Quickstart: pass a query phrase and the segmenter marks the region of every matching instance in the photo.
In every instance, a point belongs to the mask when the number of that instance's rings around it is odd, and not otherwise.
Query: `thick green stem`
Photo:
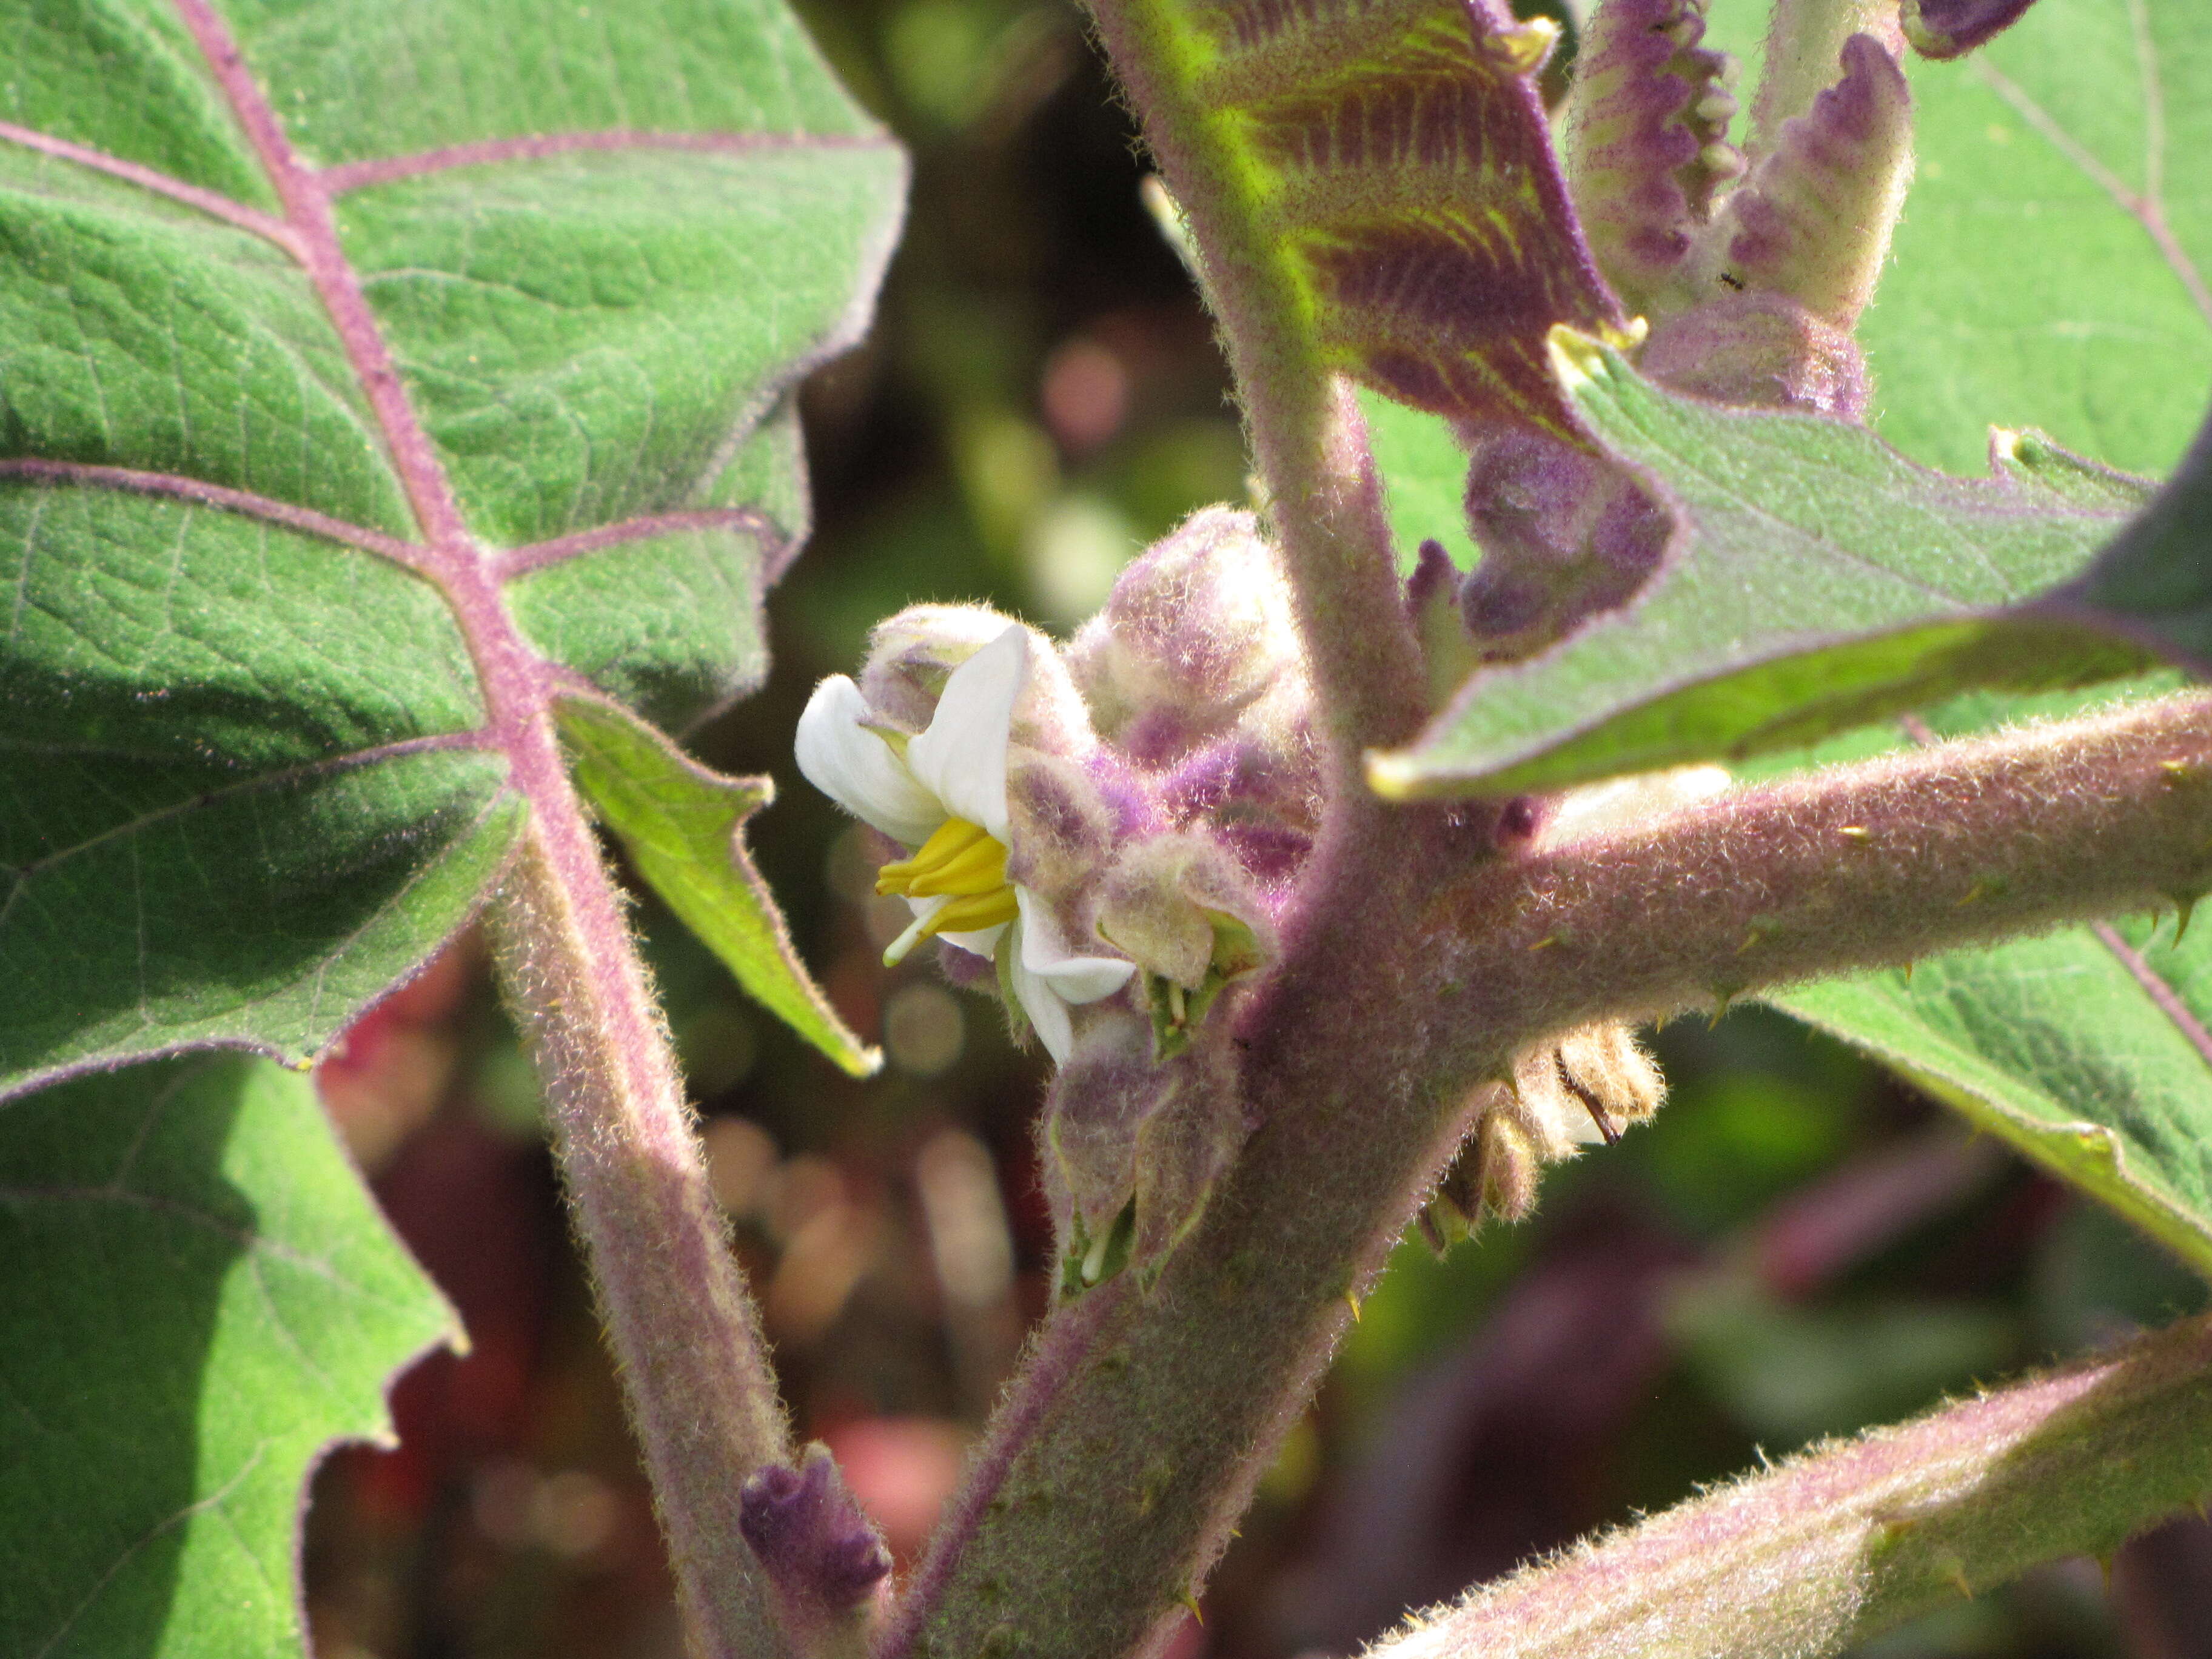
[[[571,798],[566,815],[540,814],[489,915],[501,978],[548,1096],[562,1170],[672,1554],[694,1659],[779,1659],[788,1651],[772,1610],[769,1582],[739,1530],[740,1497],[747,1476],[764,1464],[791,1461],[789,1437],[757,1321],[709,1188],[690,1109],[659,1016],[590,830]]]
[[[1914,1423],[1820,1449],[1475,1594],[1369,1650],[1367,1659],[1818,1659],[1952,1600],[2001,1584],[2037,1563],[2072,1554],[2105,1555],[2159,1518],[2212,1496],[2212,1323],[2199,1319],[2152,1337],[2118,1354],[1938,1411]]]

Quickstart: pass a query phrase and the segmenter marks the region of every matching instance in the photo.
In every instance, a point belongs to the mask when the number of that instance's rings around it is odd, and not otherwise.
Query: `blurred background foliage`
[[[848,1018],[887,1048],[887,1071],[865,1085],[847,1080],[747,1005],[710,957],[647,900],[637,910],[705,1122],[707,1146],[802,1434],[831,1444],[902,1559],[911,1561],[1047,1294],[1049,1241],[1030,1133],[1042,1068],[1010,1046],[993,1005],[947,989],[922,954],[887,972],[877,954],[904,915],[873,894],[861,843],[790,764],[788,735],[815,678],[856,665],[869,625],[912,599],[983,599],[1064,632],[1099,605],[1121,562],[1194,507],[1243,495],[1242,444],[1206,315],[1141,203],[1139,149],[1074,9],[1061,0],[816,0],[801,9],[848,81],[911,147],[913,212],[871,342],[805,389],[819,524],[810,550],[769,603],[776,667],[763,690],[691,738],[714,765],[775,776],[781,796],[751,834],[803,948]],[[1348,1654],[1411,1608],[1772,1456],[2200,1307],[2204,1288],[2134,1235],[1843,1049],[1756,1008],[1656,1034],[1674,1096],[1654,1125],[1553,1175],[1536,1218],[1435,1256],[1417,1240],[1402,1245],[1194,1619],[1174,1638],[1175,1659]],[[321,1077],[325,1097],[398,1227],[465,1314],[473,1351],[425,1361],[398,1388],[399,1449],[342,1452],[319,1476],[306,1543],[310,1608],[321,1659],[673,1659],[680,1649],[653,1523],[544,1150],[532,1085],[489,990],[478,945],[467,938],[360,1025]],[[2189,1521],[2100,1563],[2066,1562],[1886,1638],[1884,1657],[2212,1655],[2212,1528]]]

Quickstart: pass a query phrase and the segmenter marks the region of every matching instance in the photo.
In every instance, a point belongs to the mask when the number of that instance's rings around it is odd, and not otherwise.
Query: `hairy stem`
[[[2212,699],[2190,693],[2087,719],[1929,748],[1743,792],[1645,830],[1571,845],[1535,858],[1471,868],[1437,887],[1418,930],[1430,940],[1425,995],[1436,1018],[1439,1058],[1456,1066],[1492,1064],[1528,1039],[1595,1018],[1650,1018],[1721,1004],[1744,992],[1879,967],[2068,922],[2189,901],[2212,884]]]
[[[657,1007],[598,851],[572,796],[566,813],[549,812],[541,799],[529,837],[493,908],[491,921],[502,982],[548,1093],[562,1168],[672,1555],[690,1639],[699,1659],[773,1659],[784,1652],[765,1577],[738,1530],[744,1479],[764,1463],[790,1462],[789,1437],[756,1320],[709,1188],[691,1118]]]
[[[1913,1423],[1816,1450],[1545,1565],[1526,1570],[1368,1650],[1368,1659],[1567,1659],[1696,1655],[1702,1659],[1816,1659],[1948,1601],[2002,1583],[2037,1563],[2071,1554],[2106,1554],[2154,1520],[2212,1495],[2212,1323],[2199,1319],[2152,1337],[2120,1353],[1946,1408]]]
[[[1022,1383],[1023,1410],[997,1425],[975,1482],[924,1577],[931,1604],[911,1608],[892,1653],[971,1654],[1000,1646],[1041,1658],[1095,1659],[1156,1640],[1218,1553],[1267,1458],[1308,1398],[1352,1309],[1464,1129],[1469,1090],[1528,1045],[1594,1018],[1672,1012],[1734,991],[1887,963],[2201,889],[2212,876],[2212,702],[2189,696],[2097,719],[1923,751],[1758,790],[1649,830],[1517,860],[1490,857],[1483,816],[1442,809],[1346,805],[1282,967],[1239,1014],[1243,1107],[1265,1118],[1188,1237],[1149,1284],[1119,1283],[1060,1312],[1041,1341],[1054,1372]]]

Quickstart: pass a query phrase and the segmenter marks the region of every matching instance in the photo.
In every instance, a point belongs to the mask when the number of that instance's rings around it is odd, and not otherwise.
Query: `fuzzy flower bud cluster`
[[[1125,570],[1105,607],[1063,651],[1041,634],[979,606],[917,605],[880,624],[859,677],[825,679],[801,719],[797,757],[807,778],[885,837],[877,890],[905,899],[914,921],[885,955],[892,962],[933,938],[949,976],[970,986],[995,985],[1013,1018],[1070,1072],[1112,1071],[1113,1089],[1063,1088],[1071,1112],[1110,1096],[1121,1116],[1104,1124],[1057,1118],[1047,1127],[1052,1181],[1074,1235],[1102,1243],[1146,1182],[1152,1217],[1188,1216],[1241,1139],[1242,1127],[1185,1123],[1177,1107],[1221,1095],[1194,1085],[1194,1041],[1224,992],[1273,960],[1278,920],[1319,826],[1323,789],[1309,680],[1284,579],[1251,514],[1218,507],[1199,513]]]

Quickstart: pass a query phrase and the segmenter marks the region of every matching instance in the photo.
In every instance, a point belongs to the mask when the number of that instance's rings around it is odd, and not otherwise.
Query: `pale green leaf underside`
[[[1931,957],[1913,969],[1792,988],[1765,999],[1882,1060],[2033,1159],[2109,1204],[2200,1270],[2212,1275],[2212,933],[2197,921],[2177,939],[2174,911]],[[1923,738],[1958,738],[2022,721],[2054,720],[2174,689],[2179,677],[2166,672],[2100,690],[2027,699],[1978,692],[1927,711],[1917,731]],[[1869,757],[1909,744],[1896,726],[1864,728],[1804,754],[1776,757],[1746,778]]]
[[[2034,6],[2018,24],[1966,60],[1911,63],[1917,168],[1875,303],[1858,331],[1874,374],[1875,429],[1911,456],[1955,473],[1975,469],[1986,423],[2039,427],[2070,448],[2129,470],[2160,476],[2172,467],[2197,425],[2212,384],[2212,306],[2204,276],[2212,266],[2212,196],[2203,189],[2203,158],[2212,154],[2212,8],[2203,0],[2070,0]]]
[[[1910,980],[1897,971],[1808,987],[1770,997],[1776,1006],[1872,1054],[2057,1176],[2109,1204],[2206,1275],[2212,1276],[2212,1047],[2203,1026],[2212,1010],[2212,935],[2194,931],[2175,949],[2172,919],[2139,918],[2110,924],[2109,935],[2082,928],[1989,950],[1943,956],[1917,964]],[[2160,1007],[2130,965],[2157,977],[2180,1012]]]
[[[1478,674],[1412,747],[1373,760],[1370,776],[1385,793],[1406,796],[1560,787],[1590,778],[1788,747],[1982,684],[2026,690],[2088,683],[2135,672],[2148,659],[2145,647],[2087,605],[2046,611],[2032,602],[2085,574],[2148,488],[2025,440],[1999,478],[1957,480],[1911,464],[1862,428],[1814,417],[1723,410],[1660,392],[1608,350],[1576,376],[1577,407],[1609,447],[1659,483],[1682,524],[1676,550],[1638,598],[1531,662]]]
[[[729,778],[705,770],[653,729],[611,705],[568,698],[560,706],[560,724],[579,787],[624,848],[638,873],[732,972],[747,991],[854,1077],[868,1075],[880,1066],[880,1055],[851,1033],[808,976],[741,838],[744,820],[769,799],[769,781]]]
[[[464,639],[419,564],[408,483],[259,152],[172,0],[67,6],[0,0],[0,1097],[74,1069],[213,1042],[307,1058],[466,918],[502,866],[522,822]],[[617,8],[233,0],[217,9],[334,215],[340,244],[472,536],[502,567],[520,631],[547,658],[659,721],[685,722],[752,687],[764,669],[760,598],[807,528],[804,471],[789,390],[807,368],[855,336],[896,228],[903,163],[773,0],[646,0]]]
[[[293,1575],[300,1492],[309,1467],[334,1440],[388,1435],[383,1387],[409,1359],[460,1334],[450,1310],[386,1226],[334,1137],[307,1079],[242,1055],[204,1055],[125,1069],[0,1104],[0,1651],[45,1659],[282,1659],[303,1649]]]

